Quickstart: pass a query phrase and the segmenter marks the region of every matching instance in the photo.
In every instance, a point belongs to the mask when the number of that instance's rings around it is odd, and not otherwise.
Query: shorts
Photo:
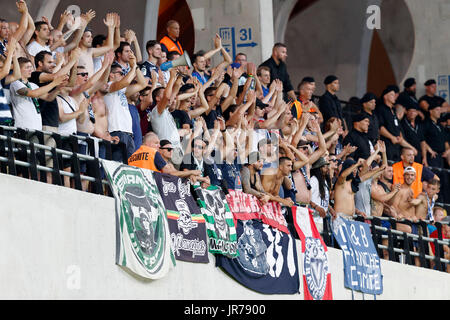
[[[173,150],[173,152],[171,160],[174,166],[178,171],[179,169],[183,159],[183,152],[181,148],[177,147],[176,146]]]
[[[44,134],[44,145],[51,148],[56,148],[56,142],[54,138],[49,134]],[[45,131],[54,133],[58,133],[58,127],[44,126],[42,126],[42,131]],[[46,163],[46,167],[54,168],[53,167],[53,157],[50,155],[46,155],[45,159]],[[46,153],[51,151],[45,150],[47,152]]]
[[[88,155],[88,145],[86,141],[81,139],[79,139],[78,142],[78,153],[84,155]],[[79,157],[80,171],[82,173],[86,173],[87,167],[86,160],[83,159]],[[86,133],[81,132],[77,132],[77,134],[75,135],[86,137],[90,137],[90,135]]]

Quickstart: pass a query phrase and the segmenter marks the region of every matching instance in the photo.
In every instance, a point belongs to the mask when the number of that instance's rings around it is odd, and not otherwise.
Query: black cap
[[[413,78],[409,78],[405,80],[404,83],[404,87],[407,88],[408,88],[414,85],[415,83],[416,85],[416,80]]]
[[[327,85],[338,79],[337,77],[333,75],[330,75],[326,77],[324,81],[324,84]]]
[[[381,97],[383,97],[388,93],[392,91],[396,92],[397,94],[397,92],[394,87],[395,86],[390,85],[392,86],[387,86],[383,91],[381,95]]]
[[[429,86],[433,84],[436,84],[436,81],[434,79],[431,79],[427,80],[424,84],[424,86]]]
[[[430,111],[436,108],[437,108],[442,106],[436,103],[431,103],[428,108],[428,111]]]
[[[372,100],[376,100],[377,99],[376,95],[370,92],[366,93],[360,100],[360,103],[364,103],[368,102]]]
[[[310,83],[315,82],[315,79],[313,77],[307,76],[308,77],[304,77],[301,82],[306,82]]]
[[[352,122],[359,122],[367,118],[368,120],[369,116],[366,112],[360,112],[362,113],[358,113],[352,116]]]
[[[263,109],[264,108],[265,108],[269,105],[264,103],[260,100],[260,99],[256,98],[256,106]]]
[[[160,147],[163,147],[169,144],[170,144],[172,143],[168,140],[160,140]]]

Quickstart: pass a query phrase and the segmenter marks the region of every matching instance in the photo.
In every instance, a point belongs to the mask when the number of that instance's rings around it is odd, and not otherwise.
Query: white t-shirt
[[[163,114],[159,114],[156,105],[152,110],[150,115],[151,125],[154,131],[158,136],[160,140],[169,140],[173,147],[181,148],[180,136],[179,136],[177,127],[173,117],[166,107],[162,113]]]
[[[62,99],[59,95],[57,98],[58,106],[62,107],[65,113],[69,114],[74,112],[78,110],[78,106],[74,99],[73,98],[69,96],[64,96]],[[74,119],[64,122],[59,122],[58,131],[59,134],[68,136],[77,133],[77,126],[76,119]]]
[[[11,103],[13,108],[13,116],[15,120],[15,126],[21,128],[35,130],[42,130],[42,120],[40,112],[38,113],[34,104],[32,98],[24,96],[19,95],[17,91],[23,88],[27,88],[27,86],[19,80],[15,80],[10,86]],[[31,91],[39,88],[36,84],[29,82],[30,87],[31,85]]]
[[[30,43],[26,48],[29,54],[34,57],[40,52],[42,51],[46,51],[51,52],[51,50],[49,46],[43,46],[38,43],[39,42],[34,41]]]
[[[125,94],[126,88],[122,89],[105,95],[104,99],[107,109],[108,130],[110,133],[116,131],[120,131],[129,133],[133,133],[132,126],[132,118],[129,110],[127,98]],[[111,85],[111,81],[108,85]]]

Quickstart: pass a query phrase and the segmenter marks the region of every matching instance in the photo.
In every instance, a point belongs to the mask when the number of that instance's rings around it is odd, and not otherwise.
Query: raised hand
[[[109,28],[111,28],[115,27],[116,23],[116,18],[115,18],[117,14],[115,13],[107,13],[106,17],[103,21],[105,25]]]
[[[136,35],[134,31],[130,29],[129,29],[124,32],[124,36],[127,42],[131,43],[132,42],[135,40],[136,40]]]
[[[28,12],[28,8],[25,2],[26,1],[20,0],[16,2],[16,7],[17,5],[18,11],[19,13],[23,14]]]
[[[214,44],[216,49],[221,48],[222,48],[222,46],[221,37],[216,33],[214,40]]]

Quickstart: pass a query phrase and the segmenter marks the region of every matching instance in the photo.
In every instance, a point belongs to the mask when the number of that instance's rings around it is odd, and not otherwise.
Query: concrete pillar
[[[450,80],[450,32],[450,4],[448,0],[421,1],[419,0],[405,0],[410,12],[413,20],[415,39],[415,43],[413,55],[411,63],[401,82],[408,77],[415,77],[417,81],[417,97],[424,94],[423,82],[433,77],[438,83],[438,93],[444,97],[449,101],[450,90],[449,86]]]

